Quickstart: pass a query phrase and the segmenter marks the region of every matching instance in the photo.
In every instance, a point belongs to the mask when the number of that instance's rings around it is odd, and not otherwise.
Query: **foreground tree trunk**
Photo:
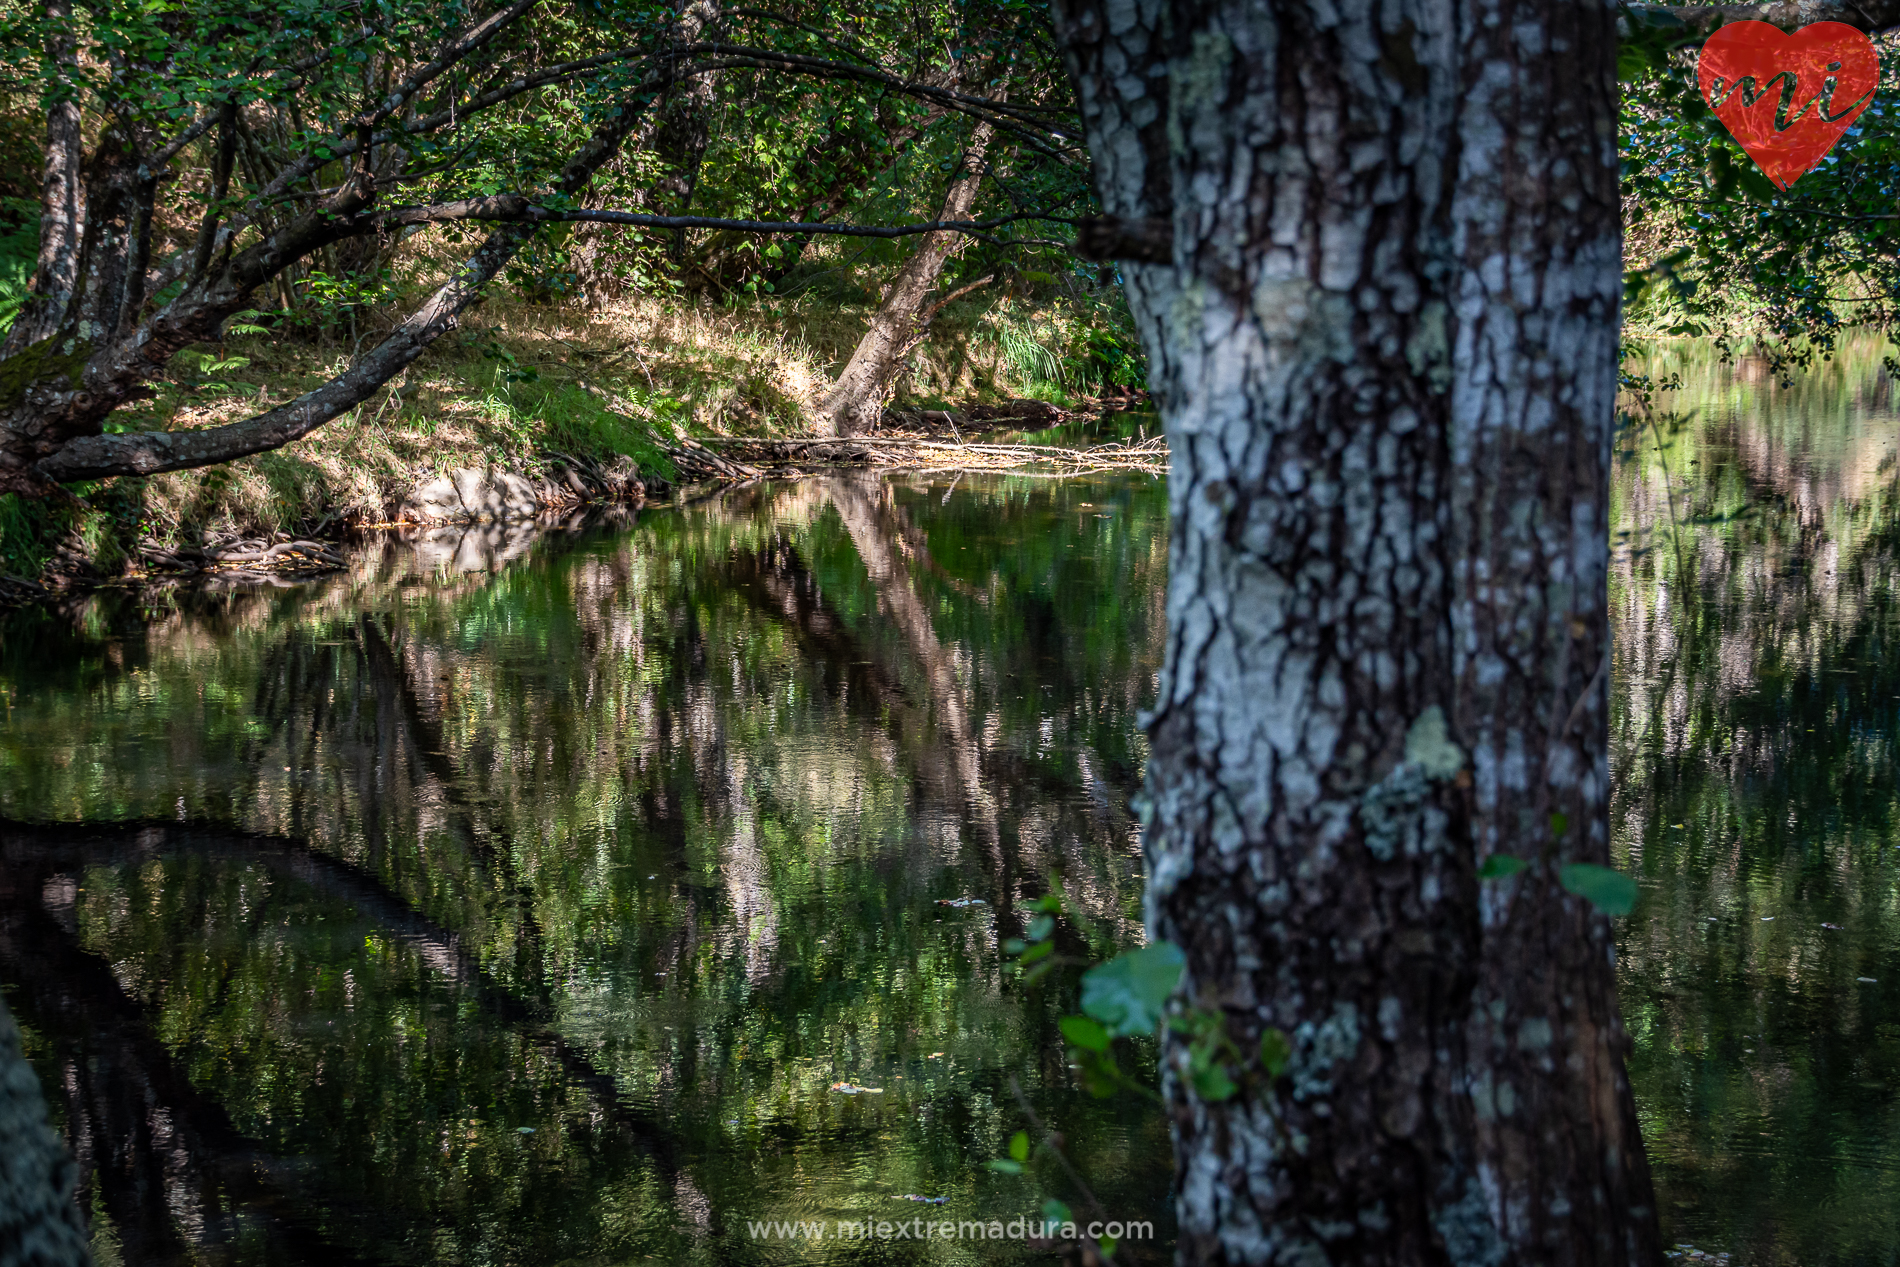
[[[76,1170],[64,1147],[49,1126],[37,1076],[22,1055],[20,1035],[4,1002],[0,999],[0,1267],[75,1267],[91,1262],[86,1237],[73,1192]]]
[[[1184,1037],[1166,1038],[1164,1074],[1177,1148],[1181,1260],[1188,1263],[1660,1264],[1661,1246],[1615,1002],[1611,921],[1559,880],[1567,863],[1607,864],[1607,470],[1616,384],[1619,277],[1614,6],[1606,0],[1210,0],[1056,1],[1108,218],[1084,238],[1124,260],[1172,450],[1169,651],[1150,728],[1149,929],[1186,949],[1182,1007],[1212,1010],[1243,1054],[1283,1030],[1292,1054],[1276,1077],[1256,1054],[1239,1062],[1233,1097],[1199,1094]],[[1499,853],[1528,865],[1514,877],[1480,880],[1479,867]]]
[[[857,435],[874,431],[902,361],[923,340],[936,313],[961,290],[926,307],[926,302],[944,266],[961,245],[963,236],[947,230],[928,233],[891,283],[859,344],[819,408],[821,428],[828,435]],[[988,122],[977,123],[960,165],[946,193],[936,221],[968,220],[981,186],[992,129]]]

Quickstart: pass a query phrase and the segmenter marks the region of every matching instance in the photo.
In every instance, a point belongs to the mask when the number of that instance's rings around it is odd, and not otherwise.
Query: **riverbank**
[[[817,402],[863,328],[864,314],[837,302],[722,303],[635,298],[602,308],[529,303],[498,296],[363,405],[285,448],[212,468],[76,486],[77,501],[30,502],[0,497],[0,601],[25,601],[50,591],[216,567],[299,540],[331,544],[370,525],[480,522],[567,514],[587,504],[634,504],[683,484],[749,478],[760,464],[798,465],[773,449],[725,451],[724,442],[811,437]],[[1085,401],[1068,395],[1053,360],[1024,355],[1039,316],[970,301],[946,308],[901,383],[903,434],[937,439],[931,412],[991,430],[1058,424]],[[380,336],[378,314],[362,310],[325,330],[295,327],[281,314],[251,314],[221,347],[180,353],[150,399],[123,415],[122,430],[177,429],[225,425],[292,398],[334,376]],[[826,464],[870,460],[840,450]],[[978,407],[949,416],[951,401]]]

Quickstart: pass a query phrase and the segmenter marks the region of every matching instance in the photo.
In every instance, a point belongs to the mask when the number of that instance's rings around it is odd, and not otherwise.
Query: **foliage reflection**
[[[639,521],[525,543],[386,545],[323,587],[199,596],[153,614],[97,602],[68,617],[17,613],[1,629],[0,974],[90,1179],[102,1247],[130,1261],[500,1262],[997,1260],[995,1243],[852,1246],[753,1241],[747,1219],[1016,1218],[1058,1185],[984,1171],[1022,1120],[1010,1080],[1068,1133],[1069,1151],[1114,1212],[1168,1226],[1166,1124],[1136,1103],[1098,1104],[1076,1094],[1054,1021],[1074,999],[1014,982],[996,949],[1055,875],[1081,916],[1063,931],[1074,953],[1102,957],[1139,940],[1140,846],[1127,808],[1145,757],[1133,719],[1152,692],[1162,633],[1166,489],[1145,479],[888,481],[853,475],[751,487]]]

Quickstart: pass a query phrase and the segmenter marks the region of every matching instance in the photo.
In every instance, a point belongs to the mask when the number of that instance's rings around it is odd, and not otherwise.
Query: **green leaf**
[[[1782,192],[1752,160],[1746,164],[1735,164],[1737,183],[1743,191],[1762,201],[1773,201],[1782,197]]]
[[[1090,969],[1082,977],[1082,1011],[1102,1022],[1113,1036],[1153,1033],[1159,1025],[1164,1004],[1179,982],[1186,960],[1182,950],[1168,941],[1157,941]]]
[[[1042,941],[1028,947],[1021,952],[1020,963],[1026,965],[1031,964],[1051,954],[1055,948],[1054,942]]]
[[[1633,879],[1613,869],[1586,863],[1572,863],[1563,867],[1559,874],[1560,883],[1568,892],[1587,899],[1606,914],[1614,916],[1628,915],[1634,907],[1639,890]]]
[[[1032,920],[1028,929],[1028,938],[1033,941],[1041,941],[1049,937],[1054,930],[1055,924],[1053,918],[1046,914],[1039,915]]]
[[[1023,972],[1022,979],[1025,984],[1033,984],[1057,966],[1057,961],[1053,960],[1036,964]]]
[[[1069,1015],[1059,1018],[1058,1027],[1066,1039],[1076,1047],[1095,1052],[1103,1052],[1107,1050],[1111,1041],[1111,1035],[1100,1023],[1086,1016]]]
[[[1117,1238],[1107,1235],[1103,1235],[1098,1238],[1098,1243],[1104,1256],[1108,1256],[1113,1254],[1118,1243]]]
[[[1478,869],[1477,875],[1480,880],[1502,879],[1517,875],[1526,869],[1529,865],[1525,860],[1506,854],[1491,854]]]
[[[1080,1051],[1079,1067],[1080,1079],[1085,1090],[1092,1096],[1099,1099],[1111,1098],[1121,1090],[1124,1079],[1110,1054]]]
[[[1237,1091],[1236,1085],[1223,1065],[1215,1063],[1190,1067],[1190,1081],[1200,1099],[1207,1102],[1219,1102],[1232,1097]]]
[[[1044,1221],[1060,1224],[1074,1222],[1071,1209],[1061,1200],[1054,1198],[1050,1198],[1042,1205],[1041,1216]]]
[[[1561,839],[1567,831],[1568,823],[1567,815],[1561,812],[1553,812],[1550,817],[1550,826],[1553,839]]]
[[[1011,1137],[1008,1147],[1009,1156],[1018,1163],[1027,1162],[1030,1146],[1027,1132],[1019,1130]]]
[[[1276,1027],[1270,1027],[1261,1034],[1260,1047],[1261,1063],[1270,1076],[1278,1078],[1289,1067],[1293,1052],[1290,1040],[1284,1031]]]
[[[986,1163],[989,1170],[1002,1174],[1019,1175],[1024,1172],[1022,1164],[1013,1160],[1001,1159],[995,1159]]]

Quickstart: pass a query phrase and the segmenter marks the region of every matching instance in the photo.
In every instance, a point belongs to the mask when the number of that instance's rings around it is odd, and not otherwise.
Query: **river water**
[[[1154,478],[965,477],[783,481],[539,539],[447,532],[370,547],[347,575],[300,587],[203,593],[152,612],[100,598],[72,617],[16,613],[0,632],[0,815],[9,819],[0,892],[0,977],[92,1181],[93,1211],[123,1261],[470,1263],[998,1262],[1033,1257],[1010,1228],[1053,1196],[1086,1205],[1046,1153],[1019,1176],[990,1170],[1031,1113],[1053,1130],[1109,1219],[1152,1223],[1157,1250],[1171,1238],[1166,1127],[1139,1098],[1099,1102],[1073,1091],[1056,1018],[1075,1009],[1075,968],[1025,987],[999,945],[1024,931],[1023,905],[1059,883],[1073,912],[1059,951],[1082,964],[1140,943],[1140,844],[1127,808],[1145,760],[1134,717],[1152,693],[1162,642],[1166,484]],[[917,1240],[917,1220],[983,1222],[986,1240]],[[753,1235],[751,1221],[824,1222],[827,1240]],[[832,1240],[837,1220],[891,1223],[890,1240]]]
[[[528,534],[442,532],[370,545],[346,573],[312,584],[181,593],[146,609],[125,596],[0,621],[0,980],[80,1159],[103,1262],[526,1264],[1030,1261],[1040,1252],[1009,1233],[1053,1195],[1086,1206],[1056,1157],[1038,1151],[1020,1176],[988,1168],[1031,1118],[1052,1127],[1107,1218],[1155,1224],[1145,1261],[1169,1258],[1169,1147],[1160,1115],[1134,1096],[1099,1102],[1075,1091],[1055,1019],[1075,1007],[1075,966],[1025,986],[1001,949],[1052,883],[1069,902],[1059,950],[1078,966],[1140,942],[1140,843],[1128,809],[1146,754],[1136,727],[1162,654],[1166,492],[1152,478],[857,474],[768,483],[615,521]],[[1871,343],[1784,388],[1691,344],[1656,353],[1653,369],[1682,379],[1620,443],[1615,492],[1613,739],[1616,847],[1644,894],[1622,931],[1623,1003],[1638,1047],[1632,1069],[1670,1238],[1749,1263],[1892,1263],[1900,1249],[1900,831],[1896,829],[1896,416]],[[1004,1239],[895,1237],[918,1220],[998,1223]],[[838,1220],[892,1223],[891,1239],[837,1241]]]

